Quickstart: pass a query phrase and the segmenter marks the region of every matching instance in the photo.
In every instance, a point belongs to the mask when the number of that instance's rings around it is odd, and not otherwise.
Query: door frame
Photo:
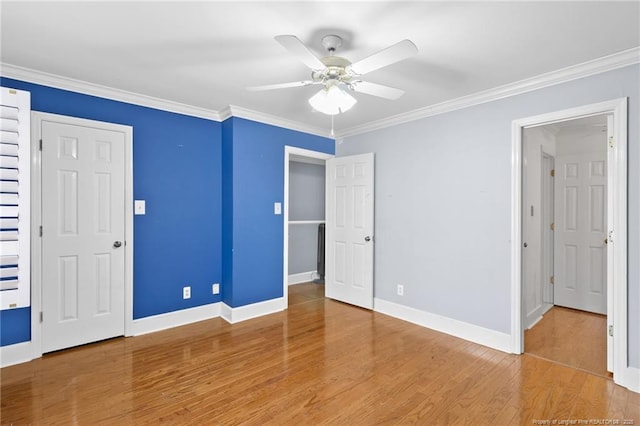
[[[607,256],[607,324],[612,326],[614,338],[608,337],[608,346],[613,348],[613,376],[614,382],[626,387],[633,386],[627,358],[627,209],[627,97],[519,119],[512,122],[512,146],[511,169],[512,194],[511,213],[511,333],[513,353],[520,354],[524,351],[524,335],[522,313],[522,135],[524,128],[539,126],[601,114],[613,114],[615,141],[609,143],[607,155],[607,182],[609,193],[607,200],[607,229],[615,243],[610,246],[613,252]]]
[[[40,314],[42,310],[42,239],[40,235],[40,227],[42,223],[42,197],[41,174],[42,167],[40,145],[42,122],[49,121],[66,124],[95,128],[123,133],[125,144],[125,246],[125,275],[124,279],[125,293],[125,307],[124,336],[131,336],[133,323],[133,211],[133,127],[119,124],[98,121],[42,112],[32,111],[31,116],[31,332],[32,358],[42,357],[42,324],[40,320]]]
[[[554,178],[551,174],[551,170],[555,170],[555,155],[552,155],[542,150],[541,173],[542,171],[541,194],[541,212],[542,218],[541,223],[542,233],[541,238],[542,244],[541,263],[542,277],[552,277],[554,270],[554,244],[553,231],[550,226],[554,221],[555,202],[554,197]],[[545,284],[542,290],[543,315],[552,307],[554,302],[553,285],[545,279]],[[547,295],[551,302],[545,301],[545,294]],[[546,162],[548,162],[548,168]]]
[[[512,121],[512,171],[511,284],[511,330],[512,352],[518,354],[524,353],[524,335],[522,313],[522,151],[522,137],[524,129],[596,115],[613,114],[615,141],[610,141],[607,156],[608,177],[607,182],[609,193],[607,202],[608,218],[608,230],[614,242],[610,247],[613,252],[607,263],[607,326],[612,325],[614,338],[608,336],[607,343],[613,350],[613,374],[614,382],[628,387],[627,383],[632,384],[629,378],[627,363],[627,213],[628,205],[627,196],[627,97],[519,119]]]
[[[283,219],[283,309],[288,309],[288,275],[289,237],[289,165],[292,158],[302,159],[315,164],[321,164],[325,163],[327,159],[334,158],[335,154],[328,154],[323,152],[310,150],[291,146],[285,145],[284,150],[284,197],[283,201],[284,205],[282,211],[284,216]],[[325,190],[325,202],[326,200],[326,188]]]

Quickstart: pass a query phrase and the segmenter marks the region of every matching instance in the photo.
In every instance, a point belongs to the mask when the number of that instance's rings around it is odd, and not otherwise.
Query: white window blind
[[[0,91],[0,310],[30,306],[30,93],[2,87]]]

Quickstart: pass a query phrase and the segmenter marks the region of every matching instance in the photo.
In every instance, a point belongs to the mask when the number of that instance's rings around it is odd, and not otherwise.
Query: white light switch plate
[[[145,215],[146,213],[146,205],[145,200],[135,200],[134,203],[134,214],[137,215]]]
[[[274,214],[279,215],[282,213],[281,208],[281,203],[279,202],[275,202],[274,205]]]

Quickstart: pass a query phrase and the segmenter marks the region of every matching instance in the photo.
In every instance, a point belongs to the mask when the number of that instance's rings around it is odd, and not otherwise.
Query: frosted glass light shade
[[[328,115],[334,115],[345,112],[352,108],[356,104],[357,100],[336,85],[332,85],[327,88],[323,88],[309,99],[309,104],[316,110]]]

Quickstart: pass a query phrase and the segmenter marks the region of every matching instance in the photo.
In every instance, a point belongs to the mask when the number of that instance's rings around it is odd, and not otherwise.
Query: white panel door
[[[374,163],[374,153],[330,159],[326,161],[326,252],[325,293],[326,297],[369,309],[373,309],[373,277]]]
[[[555,272],[554,301],[556,305],[602,314],[607,313],[607,293],[606,278],[607,252],[606,248],[607,204],[607,187],[606,154],[595,152],[558,156],[556,160],[555,195],[556,221],[554,263]]]
[[[48,352],[117,336],[124,335],[124,267],[125,261],[124,238],[125,232],[124,133],[96,128],[46,121],[42,121],[42,223],[43,227],[42,248],[42,351]]]

